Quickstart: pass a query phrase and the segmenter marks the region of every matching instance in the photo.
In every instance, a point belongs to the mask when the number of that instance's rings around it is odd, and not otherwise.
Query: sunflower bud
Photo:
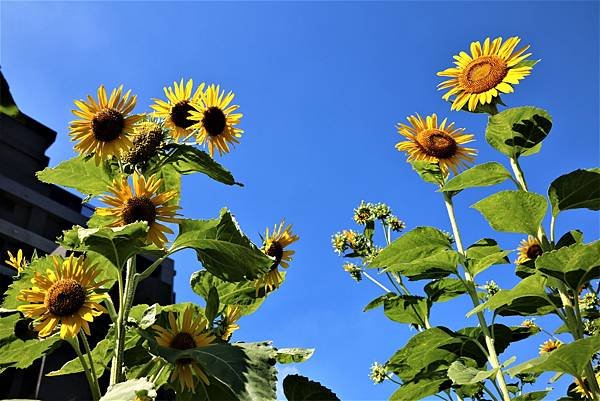
[[[164,137],[163,131],[159,125],[153,122],[142,122],[135,127],[135,136],[133,140],[133,145],[123,157],[124,161],[132,165],[144,164],[155,155],[160,147]]]
[[[387,368],[385,364],[379,364],[378,362],[374,362],[371,367],[369,376],[374,383],[377,384],[382,383],[387,377]]]
[[[353,279],[357,282],[360,282],[362,279],[362,269],[355,264],[351,263],[347,263],[343,265],[343,269],[348,273],[349,273],[352,278]]]
[[[405,223],[397,217],[393,215],[390,215],[386,217],[385,222],[390,228],[393,232],[398,232],[402,231],[405,227]]]
[[[356,223],[364,225],[368,223],[373,221],[375,218],[374,210],[374,206],[370,203],[365,202],[361,201],[360,205],[354,210],[354,214],[353,218]]]

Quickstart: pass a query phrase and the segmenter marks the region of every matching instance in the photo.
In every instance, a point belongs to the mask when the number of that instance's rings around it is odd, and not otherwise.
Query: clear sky
[[[531,189],[544,194],[551,179],[574,169],[599,166],[598,2],[337,2],[255,3],[129,2],[125,3],[81,2],[59,3],[1,2],[1,65],[19,108],[58,132],[57,142],[48,150],[52,165],[74,154],[66,133],[73,101],[95,91],[100,82],[111,88],[122,83],[139,95],[138,112],[148,111],[151,97],[162,97],[162,87],[182,78],[218,83],[234,91],[243,116],[241,127],[246,131],[239,146],[230,154],[219,159],[246,187],[226,187],[199,175],[183,179],[183,213],[192,218],[214,218],[222,206],[230,206],[245,231],[259,242],[259,233],[285,216],[301,237],[286,283],[256,314],[243,319],[235,338],[250,341],[272,339],[277,346],[317,347],[312,360],[290,368],[326,384],[346,400],[386,400],[396,385],[374,385],[367,376],[371,362],[387,360],[413,333],[405,326],[388,321],[380,310],[363,314],[362,307],[381,292],[367,281],[358,285],[341,270],[342,260],[331,251],[330,234],[352,226],[352,209],[362,200],[387,202],[409,227],[432,224],[450,231],[441,196],[419,180],[393,145],[400,140],[393,125],[414,112],[444,115],[477,136],[478,162],[501,159],[484,140],[485,116],[451,111],[436,89],[436,72],[450,66],[453,55],[488,36],[521,36],[541,62],[505,101],[509,106],[536,105],[550,111],[555,123],[541,154],[522,161]],[[493,234],[481,216],[468,206],[490,193],[489,189],[467,191],[457,198],[458,218],[467,244]],[[188,286],[190,273],[201,268],[192,253],[175,256],[177,301],[199,300]],[[558,219],[557,233],[577,227],[585,230],[588,241],[599,237],[598,217],[590,212],[569,211]],[[460,328],[468,307],[460,301],[434,306],[432,324]],[[533,356],[546,336],[540,335],[508,350],[502,360],[516,354],[521,362]],[[512,265],[493,268],[483,280],[492,278],[505,288],[515,285]],[[520,235],[496,235],[506,249],[516,249]]]

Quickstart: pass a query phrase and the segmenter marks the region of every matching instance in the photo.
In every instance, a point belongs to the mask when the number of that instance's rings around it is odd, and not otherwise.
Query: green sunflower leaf
[[[588,244],[577,244],[544,253],[535,260],[536,269],[549,276],[557,278],[563,282],[576,292],[586,283],[594,279],[600,278],[600,241],[596,241]]]
[[[474,277],[493,265],[511,263],[507,257],[510,251],[504,251],[500,248],[495,240],[487,238],[484,238],[469,246],[466,251],[466,257],[470,272]]]
[[[191,248],[195,250],[204,268],[214,275],[226,281],[233,282],[238,282],[246,280],[252,280],[264,274],[270,270],[273,264],[273,260],[267,256],[242,233],[235,219],[227,209],[223,209],[218,219],[208,220],[198,220],[184,219],[180,224],[179,234],[171,248],[171,252],[186,248]]]
[[[102,376],[104,372],[109,366],[112,358],[114,346],[114,337],[110,337],[104,339],[97,343],[95,347],[91,350],[91,354],[98,377]],[[85,371],[84,370],[78,357],[67,362],[58,370],[47,373],[46,376],[57,376],[77,373]],[[88,361],[88,355],[87,353],[84,355]]]
[[[43,170],[36,173],[39,180],[46,183],[54,184],[72,188],[85,195],[95,196],[106,192],[108,187],[119,173],[111,168],[108,164],[104,163],[100,165],[96,165],[93,158],[86,158],[82,156],[77,156],[67,160],[54,167],[47,167]]]
[[[51,255],[44,257],[32,260],[24,271],[19,275],[18,279],[14,280],[4,294],[4,298],[1,307],[7,309],[14,309],[27,302],[16,300],[21,290],[28,289],[32,287],[31,279],[34,277],[36,272],[39,273],[45,274],[47,269],[54,270],[54,266]]]
[[[481,200],[470,207],[477,210],[483,215],[494,230],[504,232],[523,233],[530,234],[535,236],[547,210],[547,202],[545,198],[538,194],[517,190],[512,191],[501,191]]]
[[[458,191],[469,188],[476,187],[482,187],[495,185],[503,182],[512,177],[511,173],[502,165],[496,162],[490,162],[478,165],[477,165],[470,168],[455,176],[446,183],[439,191],[447,192],[452,191]]]
[[[24,369],[30,366],[34,361],[51,352],[59,346],[61,340],[58,333],[43,339],[36,339],[22,340],[14,336],[4,339],[0,344],[2,351],[0,354],[0,366],[5,367],[11,367],[19,369]]]
[[[497,369],[487,370],[482,370],[466,365],[463,361],[459,360],[451,364],[448,370],[448,376],[455,385],[462,385],[480,383],[492,377],[497,373]]]
[[[528,106],[520,107],[510,108],[490,117],[486,132],[486,139],[490,145],[508,157],[516,158],[522,155],[525,156],[537,153],[541,147],[541,143],[550,132],[552,125],[552,117],[544,110],[539,108]]]
[[[289,401],[340,401],[336,394],[329,389],[318,382],[313,381],[304,376],[296,375],[287,375],[283,381],[283,389],[285,397]]]
[[[424,286],[424,290],[427,295],[429,302],[433,303],[436,302],[445,302],[467,292],[464,284],[461,280],[452,278],[443,278],[438,280],[434,280]]]
[[[552,215],[557,216],[561,211],[573,209],[585,208],[596,211],[600,210],[600,168],[594,168],[592,169],[579,169],[558,178],[552,182],[548,190],[548,195],[552,208]]]
[[[386,298],[383,303],[384,307],[384,314],[390,319],[397,322],[409,324],[415,324],[424,327],[429,314],[429,305],[426,298],[417,296],[403,295],[397,295]]]
[[[411,161],[410,163],[412,166],[414,171],[426,182],[433,183],[433,184],[442,185],[444,181],[444,175],[441,170],[437,163],[432,163],[424,161]]]
[[[145,378],[129,380],[109,387],[105,395],[101,397],[99,401],[135,401],[137,395],[144,395],[152,398],[156,397],[156,392],[154,389],[154,384]]]
[[[311,358],[314,353],[315,349],[313,348],[281,348],[277,350],[276,359],[278,363],[283,364],[294,363],[298,363],[303,362]]]
[[[564,234],[556,243],[555,249],[557,249],[579,243],[583,243],[583,233],[579,230],[571,230]]]
[[[208,296],[206,299],[205,315],[208,321],[211,322],[215,319],[219,311],[219,295],[216,287],[211,287],[209,291]]]
[[[444,372],[436,372],[436,373],[425,379],[413,382],[404,383],[394,392],[390,398],[390,401],[420,400],[428,396],[433,395],[449,387],[450,380],[446,377]]]
[[[587,364],[590,360],[600,349],[600,336],[595,336],[587,338],[576,340],[568,344],[564,344],[558,348],[537,358],[527,361],[508,370],[508,372],[512,377],[518,374],[527,373],[560,372],[579,377],[584,376],[584,370]]]
[[[543,391],[538,391],[526,393],[516,397],[511,400],[513,401],[542,401],[550,391],[549,390],[545,390]]]

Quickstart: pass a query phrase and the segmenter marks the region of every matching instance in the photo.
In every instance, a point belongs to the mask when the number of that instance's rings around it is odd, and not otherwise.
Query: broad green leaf
[[[446,276],[455,271],[459,261],[459,256],[452,248],[451,242],[446,234],[433,227],[418,227],[397,239],[381,251],[375,259],[370,263],[369,268],[378,267],[390,271],[398,272],[413,279],[432,278],[438,278]]]
[[[1,346],[2,351],[0,354],[0,366],[7,365],[14,368],[23,369],[27,368],[36,360],[47,354],[51,353],[57,347],[60,342],[60,338],[58,333],[43,339],[32,339],[24,341],[13,336],[2,341]]]
[[[473,384],[483,382],[497,373],[497,369],[487,370],[482,370],[465,365],[461,360],[452,363],[448,369],[448,377],[451,379],[453,383],[458,385]]]
[[[315,349],[313,348],[281,348],[277,350],[276,356],[277,362],[282,364],[295,363],[303,362],[311,358],[314,353]]]
[[[255,279],[269,271],[273,264],[273,260],[267,256],[242,233],[235,219],[228,210],[223,209],[219,218],[210,220],[198,220],[184,219],[180,224],[180,231],[171,248],[172,252],[179,249],[190,248],[196,250],[199,259],[202,263],[204,268],[216,276],[226,281],[235,282]]]
[[[211,322],[215,319],[219,311],[219,295],[217,290],[215,287],[211,287],[209,291],[208,296],[206,299],[205,315],[208,321]]]
[[[600,278],[600,241],[596,241],[588,244],[577,244],[544,253],[535,260],[535,265],[537,269],[543,273],[556,278],[567,284],[572,289],[577,292],[585,283],[595,279]]]
[[[225,281],[205,270],[201,270],[192,274],[190,281],[192,289],[195,293],[206,299],[211,288],[216,288],[219,298],[220,303],[226,305],[238,305],[247,307],[260,304],[264,299],[264,291],[257,294],[254,282],[250,281],[244,281],[233,283]]]
[[[578,230],[571,230],[563,235],[556,243],[556,249],[558,249],[578,243],[583,243],[583,233]]]
[[[150,380],[154,385],[157,390],[169,382],[170,376],[174,368],[174,365],[170,364],[162,358],[153,356],[152,358],[140,364],[128,368],[126,373],[127,379],[139,379],[144,378]]]
[[[502,153],[507,156],[516,158],[520,156],[532,155],[540,151],[542,142],[550,132],[552,125],[552,118],[545,110],[529,106],[510,108],[490,117],[486,132],[486,138],[489,144]]]
[[[430,302],[445,302],[467,292],[464,284],[461,280],[452,278],[443,278],[438,280],[434,280],[427,284],[424,289]]]
[[[423,297],[404,295],[398,295],[386,298],[384,301],[384,314],[390,319],[397,322],[409,324],[415,324],[424,327],[425,325],[426,318],[428,318],[429,310],[427,299]]]
[[[442,185],[444,181],[444,176],[437,163],[431,163],[424,161],[412,161],[410,163],[417,174],[426,182],[433,183],[433,184]]]
[[[466,253],[466,257],[470,272],[474,277],[488,268],[493,265],[510,263],[507,256],[511,251],[504,251],[500,248],[495,240],[487,238],[483,238],[467,248]]]
[[[54,167],[47,167],[43,170],[36,173],[38,179],[43,182],[64,186],[75,189],[83,194],[95,196],[106,192],[108,187],[118,175],[105,163],[97,166],[93,158],[86,159],[80,155],[71,159],[65,161]]]
[[[200,172],[219,182],[229,185],[243,185],[236,182],[231,173],[218,163],[205,152],[192,146],[179,144],[171,144],[166,147],[176,149],[167,159],[166,164],[171,165],[181,174],[185,175]]]
[[[546,390],[542,391],[538,391],[526,393],[516,397],[511,400],[513,401],[542,401],[546,396],[549,392],[549,390]]]
[[[511,344],[525,339],[540,332],[539,327],[533,327],[531,328],[519,326],[508,326],[495,323],[495,324],[488,326],[488,331],[494,336],[494,347],[498,355],[502,354]],[[482,347],[486,347],[485,335],[480,327],[469,327],[458,330],[458,333],[467,336],[480,343]],[[485,362],[485,360],[478,360],[481,362]],[[473,359],[477,360],[477,358],[470,357]]]
[[[20,305],[26,303],[25,301],[16,300],[21,290],[28,289],[32,287],[31,279],[34,277],[36,272],[39,273],[45,274],[47,269],[54,270],[54,265],[51,256],[46,256],[31,261],[27,267],[20,275],[18,279],[14,280],[4,294],[4,300],[3,298],[2,308],[9,309],[15,309]]]
[[[100,398],[100,401],[135,401],[137,395],[144,395],[152,398],[156,397],[156,393],[153,383],[144,378],[139,379],[134,379],[119,383],[109,387],[105,395]]]
[[[543,196],[534,193],[517,190],[515,191],[502,191],[494,194],[474,204],[472,207],[481,212],[493,229],[497,231],[530,234],[535,236],[547,210],[547,204],[546,200]]]
[[[98,342],[95,347],[91,350],[91,354],[98,377],[102,376],[104,372],[109,366],[112,358],[114,346],[114,337],[108,337]],[[57,376],[77,373],[85,371],[84,370],[78,357],[67,362],[59,369],[46,374],[46,376]],[[84,354],[87,362],[88,360],[88,353]]]
[[[563,372],[578,377],[584,376],[584,369],[591,359],[600,349],[600,336],[596,336],[587,338],[576,340],[568,344],[564,344],[558,348],[537,358],[525,362],[508,370],[508,373],[512,376],[523,373]]]
[[[0,342],[6,338],[12,336],[15,332],[15,324],[20,320],[20,316],[17,312],[8,316],[0,318]]]
[[[482,187],[495,185],[503,182],[512,177],[511,173],[502,165],[496,162],[489,162],[480,165],[476,165],[455,176],[446,183],[440,190],[444,192],[454,191],[458,191],[469,188],[476,187]]]
[[[283,381],[283,391],[288,401],[339,401],[340,399],[331,390],[319,383],[311,380],[303,376],[297,375],[287,375]]]
[[[431,395],[433,395],[447,388],[450,381],[446,376],[445,378],[443,372],[438,372],[438,374],[432,378],[425,379],[413,382],[404,383],[394,392],[390,398],[390,401],[396,401],[419,400]]]
[[[386,293],[374,299],[368,304],[364,307],[363,312],[365,312],[373,309],[383,305],[385,300],[385,299],[392,298],[396,295],[392,293]]]
[[[161,167],[158,176],[162,179],[160,188],[158,192],[177,191],[178,195],[164,204],[169,205],[178,205],[180,200],[181,192],[181,174],[171,165],[166,165]]]
[[[596,211],[600,210],[600,168],[594,168],[592,169],[579,169],[558,178],[552,182],[548,190],[548,195],[552,208],[552,215],[556,216],[562,211],[572,209],[586,208]]]
[[[467,313],[468,317],[478,312],[488,309],[505,316],[517,315],[521,316],[538,315],[543,315],[554,312],[557,307],[553,303],[554,301],[546,294],[545,289],[547,279],[537,273],[522,280],[511,290],[501,290],[495,294],[487,301]]]
[[[76,226],[72,229],[64,232],[61,244],[68,249],[79,251],[89,251],[102,255],[110,261],[113,265],[119,269],[123,268],[127,259],[140,252],[146,244],[148,226],[146,222],[138,222],[120,227],[84,228]]]

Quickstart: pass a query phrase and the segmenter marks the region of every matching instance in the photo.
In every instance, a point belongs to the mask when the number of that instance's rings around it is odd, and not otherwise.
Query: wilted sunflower
[[[13,255],[10,251],[7,251],[8,257],[8,259],[4,261],[8,265],[14,267],[17,271],[18,275],[19,274],[25,269],[27,263],[23,256],[23,252],[22,249],[19,249],[16,254],[17,255]]]
[[[83,257],[76,258],[72,255],[62,261],[53,256],[54,270],[48,269],[45,274],[37,272],[31,280],[33,288],[21,290],[18,299],[29,303],[18,307],[27,317],[34,318],[34,329],[39,332],[39,337],[45,337],[51,334],[55,327],[60,323],[60,337],[64,339],[74,338],[82,328],[86,334],[90,336],[89,322],[106,311],[100,303],[109,296],[104,292],[98,291],[104,282],[95,282],[98,273],[93,266],[88,266]]]
[[[134,171],[133,178],[133,191],[126,177],[115,180],[109,190],[113,194],[104,196],[99,199],[112,207],[95,209],[99,216],[111,216],[117,218],[110,226],[119,227],[139,221],[146,221],[149,227],[148,240],[161,249],[167,241],[165,233],[174,233],[171,229],[157,221],[177,223],[181,220],[175,217],[178,206],[165,204],[177,196],[177,191],[158,192],[163,180],[153,175],[147,179]]]
[[[268,228],[266,230],[262,249],[265,254],[274,258],[275,260],[271,268],[271,270],[256,280],[255,285],[257,293],[261,287],[267,292],[279,287],[283,278],[278,269],[279,265],[283,268],[288,268],[290,262],[295,251],[285,249],[291,244],[299,240],[299,236],[292,233],[292,225],[284,226],[286,222],[282,221],[279,226],[275,225],[271,234]]]
[[[170,312],[168,314],[169,327],[167,328],[157,325],[153,325],[152,328],[156,333],[156,342],[162,347],[180,350],[185,350],[209,346],[214,342],[215,338],[211,333],[207,331],[208,322],[203,316],[193,316],[193,307],[187,306],[183,313],[176,317],[174,313]],[[184,358],[176,361],[174,369],[169,379],[173,383],[178,382],[182,391],[188,390],[194,393],[196,386],[196,376],[208,386],[209,380],[207,376],[198,364],[192,359]]]
[[[164,119],[166,127],[170,128],[172,137],[177,141],[185,138],[191,135],[194,130],[190,127],[195,123],[190,118],[190,112],[195,109],[192,106],[198,102],[202,93],[205,83],[201,83],[192,94],[193,86],[193,80],[189,79],[184,87],[184,81],[182,78],[180,83],[174,82],[173,87],[163,88],[167,101],[157,99],[153,99],[155,103],[149,107],[155,110],[154,116]]]
[[[242,314],[241,310],[238,306],[232,305],[227,305],[224,312],[223,317],[222,323],[223,332],[221,335],[221,339],[227,341],[229,340],[234,331],[238,330],[240,327],[236,322],[241,318]]]
[[[454,96],[451,110],[461,110],[466,103],[469,111],[474,111],[478,104],[484,105],[489,104],[501,93],[510,93],[514,91],[512,85],[518,84],[520,80],[531,73],[532,65],[520,65],[531,53],[523,54],[530,46],[526,46],[514,52],[521,39],[517,37],[510,37],[503,44],[501,36],[490,42],[490,38],[486,38],[482,46],[479,42],[472,42],[470,46],[471,55],[463,51],[454,57],[456,66],[437,73],[437,76],[452,77],[438,85],[439,89],[452,88],[443,97],[444,101]]]
[[[86,155],[94,155],[97,164],[111,156],[117,156],[131,147],[132,143],[129,137],[133,131],[133,125],[144,117],[140,115],[129,115],[135,106],[137,97],[135,95],[130,97],[130,90],[122,95],[123,86],[113,89],[108,99],[103,84],[97,90],[98,101],[94,100],[92,96],[88,95],[87,100],[77,100],[73,102],[80,110],[72,110],[73,114],[82,119],[70,122],[70,133],[72,141],[80,141],[73,147],[79,152]]]
[[[542,247],[539,241],[536,237],[529,235],[526,240],[522,240],[518,249],[518,257],[516,261],[517,264],[522,264],[530,260],[534,260],[543,253]]]
[[[550,339],[545,342],[540,346],[539,351],[540,355],[551,352],[557,349],[561,346],[562,346],[562,342],[559,340],[554,340]]]
[[[196,141],[201,144],[207,143],[210,156],[214,156],[214,150],[217,149],[220,155],[230,152],[229,144],[239,143],[238,139],[244,131],[242,129],[235,127],[240,121],[243,115],[239,113],[233,113],[240,107],[237,105],[229,105],[235,96],[231,91],[225,94],[218,85],[211,84],[202,95],[199,103],[194,105],[195,109],[191,111],[191,115],[190,119],[196,122],[190,127],[197,130],[196,137]]]
[[[438,127],[437,115],[433,114],[424,119],[417,113],[416,116],[406,117],[411,125],[397,124],[397,132],[410,140],[399,142],[395,148],[408,154],[408,161],[421,160],[431,163],[438,163],[445,175],[449,168],[456,174],[460,168],[473,161],[476,153],[475,149],[459,146],[473,141],[473,134],[463,134],[464,128],[454,128],[454,122],[446,126],[447,119],[443,120]]]

